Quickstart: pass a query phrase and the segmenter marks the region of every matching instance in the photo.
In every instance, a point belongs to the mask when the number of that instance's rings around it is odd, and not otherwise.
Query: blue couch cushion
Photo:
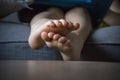
[[[28,43],[28,39],[30,32],[30,27],[22,24],[13,23],[5,22],[0,22],[0,60],[62,60],[61,56],[58,51],[54,50],[51,49],[46,46],[45,45],[42,49],[38,50],[34,50],[29,47]]]

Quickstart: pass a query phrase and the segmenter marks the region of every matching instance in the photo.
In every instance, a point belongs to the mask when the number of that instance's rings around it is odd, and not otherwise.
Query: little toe
[[[76,30],[80,27],[79,23],[75,23],[73,29],[74,30]]]
[[[77,30],[79,27],[79,23],[72,24],[74,23],[70,22],[69,23],[68,29],[71,31]]]
[[[69,42],[67,40],[63,43],[58,42],[57,45],[58,49],[63,52],[65,52],[69,50],[70,48],[70,46],[68,46]],[[66,46],[65,44],[66,42]]]
[[[68,40],[63,44],[66,46],[71,47],[71,42],[72,41]]]

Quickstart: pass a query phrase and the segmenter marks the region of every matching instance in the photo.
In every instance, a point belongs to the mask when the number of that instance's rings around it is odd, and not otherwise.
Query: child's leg
[[[79,23],[80,25],[79,29],[70,33],[71,34],[66,37],[68,38],[71,40],[72,50],[71,48],[68,54],[72,54],[71,55],[74,60],[76,60],[80,59],[80,56],[84,43],[86,40],[91,30],[92,30],[90,17],[88,12],[86,12],[88,11],[82,8],[78,8],[80,7],[76,8],[75,8],[71,10],[67,13],[65,17],[66,19],[67,20],[68,20],[74,23]],[[62,52],[62,54],[64,58],[64,59],[68,59],[69,56]],[[73,53],[70,53],[71,52]]]
[[[71,31],[77,29],[77,27],[73,28],[69,28],[73,26],[71,24],[69,27],[69,23],[70,25],[71,23],[64,20],[61,18],[64,18],[63,15],[62,11],[57,8],[50,8],[52,9],[47,10],[49,11],[43,12],[37,15],[32,19],[31,24],[31,33],[29,39],[29,43],[32,48],[37,49],[42,48],[45,43],[43,40],[42,38],[48,39],[46,40],[51,40],[49,39],[51,38],[47,37],[49,31],[50,32],[57,34],[55,33],[57,33],[61,35],[65,35],[69,33]],[[44,34],[44,31],[47,35],[45,35],[41,37],[42,31]]]
[[[110,5],[110,9],[104,19],[105,22],[109,25],[120,25],[120,0],[114,0],[111,6]]]
[[[23,1],[24,3],[24,0],[0,0],[0,18],[6,16],[11,13],[14,12],[21,10],[21,9],[25,7],[22,5],[24,5]],[[34,0],[27,0],[27,2],[26,4],[32,4]],[[25,1],[26,1],[26,0],[25,0]]]
[[[66,15],[65,19],[66,18],[69,21],[75,24],[73,24],[73,27],[78,26],[80,26],[79,29],[78,29],[74,31],[73,31],[67,35],[66,36],[62,36],[58,34],[50,33],[48,34],[51,35],[53,38],[53,43],[54,41],[56,45],[55,45],[51,42],[50,42],[45,39],[43,40],[46,40],[46,43],[49,47],[58,49],[61,53],[64,60],[79,60],[80,58],[80,54],[84,43],[91,30],[91,23],[90,18],[87,11],[81,8],[77,8],[70,10]],[[75,23],[79,23],[81,25],[79,25]],[[46,33],[42,34],[42,35],[46,35],[44,34]]]
[[[30,24],[31,28],[31,32],[29,38],[29,46],[30,44],[31,48],[36,49],[38,49],[44,46],[44,44],[45,44],[43,40],[41,40],[41,33],[43,30],[43,29],[47,28],[45,24],[44,26],[45,23],[53,19],[59,19],[63,18],[63,14],[62,11],[56,8],[52,9],[54,8],[51,9],[44,12],[42,12],[38,14],[32,19]]]
[[[104,21],[109,25],[120,25],[120,14],[118,13],[112,12],[114,11],[109,10],[107,14],[104,18]]]
[[[110,5],[110,10],[116,13],[119,13],[120,15],[120,0],[113,0],[113,2],[111,6]]]

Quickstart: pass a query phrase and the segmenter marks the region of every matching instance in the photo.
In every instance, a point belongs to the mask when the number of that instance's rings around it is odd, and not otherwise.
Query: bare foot
[[[51,32],[56,33],[54,34],[59,34],[63,36],[64,35],[66,35],[72,31],[73,31],[79,28],[77,25],[79,24],[77,22],[75,27],[74,25],[73,27],[73,23],[69,22],[65,20],[61,19],[62,20],[55,20],[49,21],[44,24],[38,22],[34,25],[33,26],[32,28],[31,26],[32,30],[31,28],[31,33],[29,39],[29,43],[31,47],[31,48],[36,49],[38,49],[44,46],[45,44],[45,43],[41,38],[41,34],[43,31],[48,33]]]
[[[52,32],[46,33],[48,32],[42,32],[41,36],[42,38],[46,43],[48,47],[59,50],[60,51],[62,56],[64,60],[79,60],[80,58],[80,53],[81,49],[80,51],[81,48],[80,48],[82,44],[80,44],[82,40],[80,37],[80,35],[79,35],[73,31],[70,32],[70,33],[65,36],[59,35],[61,34],[56,34]],[[77,27],[75,26],[79,27],[79,25],[75,25],[72,27]]]

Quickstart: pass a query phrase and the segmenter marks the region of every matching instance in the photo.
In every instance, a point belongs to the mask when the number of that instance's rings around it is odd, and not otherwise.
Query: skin
[[[31,22],[31,33],[29,39],[29,43],[31,47],[31,48],[35,49],[39,49],[45,45],[45,44],[49,47],[55,49],[57,49],[61,54],[63,58],[63,60],[67,61],[72,60],[79,60],[80,58],[81,51],[83,47],[85,41],[89,34],[92,29],[91,27],[91,23],[90,18],[88,13],[85,9],[77,7],[77,8],[72,9],[69,11],[64,15],[63,13],[60,9],[56,8],[52,8],[44,12],[40,13],[33,18]]]
[[[19,0],[18,1],[17,3],[16,0],[0,0],[0,10],[1,10],[0,14],[0,18],[2,18],[12,13],[20,10],[24,8],[24,5],[23,7]],[[32,4],[34,1],[35,0],[29,0],[28,5]]]
[[[104,20],[107,24],[112,26],[113,24],[113,26],[116,25],[120,25],[120,0],[114,0],[110,7],[110,8],[107,14],[104,19]]]
[[[91,24],[90,18],[88,13],[87,10],[84,9],[79,7],[75,7],[77,8],[72,9],[65,14],[63,14],[63,13],[60,9],[56,8],[51,8],[44,12],[42,12],[38,14],[32,19],[30,24],[31,26],[31,31],[28,42],[29,42],[30,47],[34,49],[38,49],[42,48],[45,44],[49,47],[55,49],[57,49],[61,54],[64,60],[68,61],[69,60],[78,60],[80,59],[80,55],[85,41],[86,41],[87,38],[92,29]],[[23,8],[21,5],[17,4],[14,4],[10,5],[2,5],[1,10],[4,10],[0,13],[0,17],[3,17],[11,13],[19,10]]]

